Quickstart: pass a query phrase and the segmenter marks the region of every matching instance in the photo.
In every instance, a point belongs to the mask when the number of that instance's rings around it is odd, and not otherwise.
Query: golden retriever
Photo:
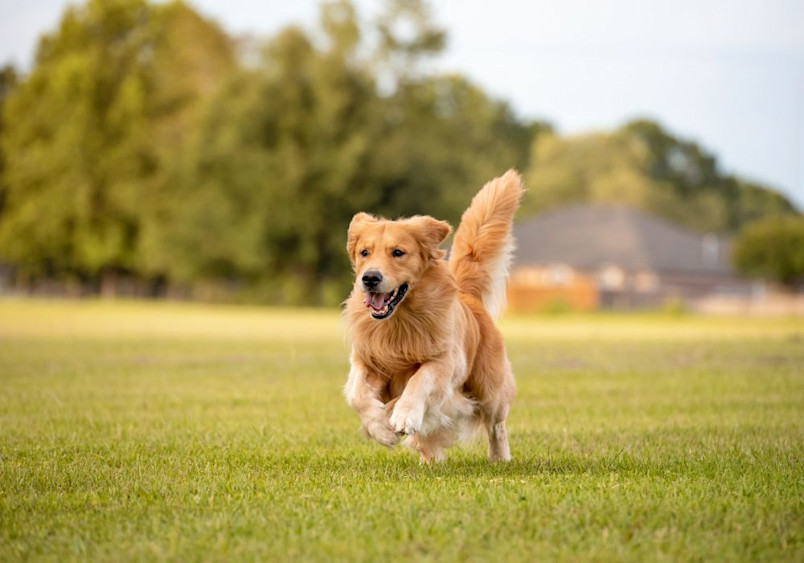
[[[392,221],[360,212],[353,217],[348,230],[347,249],[357,278],[344,310],[351,345],[350,370],[344,391],[348,404],[359,414],[365,434],[384,445],[393,446],[403,434],[409,436],[407,444],[420,453],[422,462],[443,460],[443,450],[453,444],[463,431],[482,424],[488,432],[490,460],[511,460],[505,424],[515,392],[514,378],[501,336],[492,320],[504,306],[506,281],[513,248],[512,221],[523,192],[521,176],[511,170],[483,186],[463,215],[447,262],[440,246],[452,230],[449,224],[424,215]]]

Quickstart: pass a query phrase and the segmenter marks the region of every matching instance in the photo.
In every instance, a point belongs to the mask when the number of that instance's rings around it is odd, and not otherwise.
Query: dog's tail
[[[502,311],[505,304],[506,282],[514,248],[514,239],[512,233],[512,221],[524,190],[520,174],[513,169],[489,182],[475,195],[469,208],[464,212],[450,252],[449,268],[456,280],[460,290],[482,301],[486,310],[495,319]]]

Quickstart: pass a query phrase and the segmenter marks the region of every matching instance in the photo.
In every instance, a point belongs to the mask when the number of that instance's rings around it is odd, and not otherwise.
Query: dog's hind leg
[[[511,400],[513,396],[512,392],[508,393],[500,393],[498,404],[490,405],[481,405],[481,410],[484,424],[487,430],[489,442],[488,451],[488,456],[491,461],[511,461],[511,456],[506,427],[506,420],[509,412]]]
[[[505,420],[496,423],[492,423],[487,426],[489,438],[488,456],[491,461],[510,461],[511,457],[506,428],[505,425]]]

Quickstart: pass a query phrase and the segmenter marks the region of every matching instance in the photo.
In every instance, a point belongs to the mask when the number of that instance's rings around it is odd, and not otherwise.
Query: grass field
[[[509,423],[513,462],[489,465],[481,443],[454,449],[442,465],[423,466],[405,449],[387,450],[359,438],[357,419],[339,393],[347,372],[347,356],[337,313],[168,304],[0,302],[0,560],[409,560],[686,560],[804,561],[804,321],[791,320],[705,319],[690,317],[600,317],[512,318],[502,323],[520,389]]]

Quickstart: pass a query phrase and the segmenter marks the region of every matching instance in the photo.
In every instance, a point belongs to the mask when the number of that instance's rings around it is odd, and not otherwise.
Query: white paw
[[[389,422],[392,428],[398,433],[402,433],[408,435],[412,435],[421,431],[423,421],[424,409],[418,405],[412,405],[406,402],[400,400],[394,408]]]

